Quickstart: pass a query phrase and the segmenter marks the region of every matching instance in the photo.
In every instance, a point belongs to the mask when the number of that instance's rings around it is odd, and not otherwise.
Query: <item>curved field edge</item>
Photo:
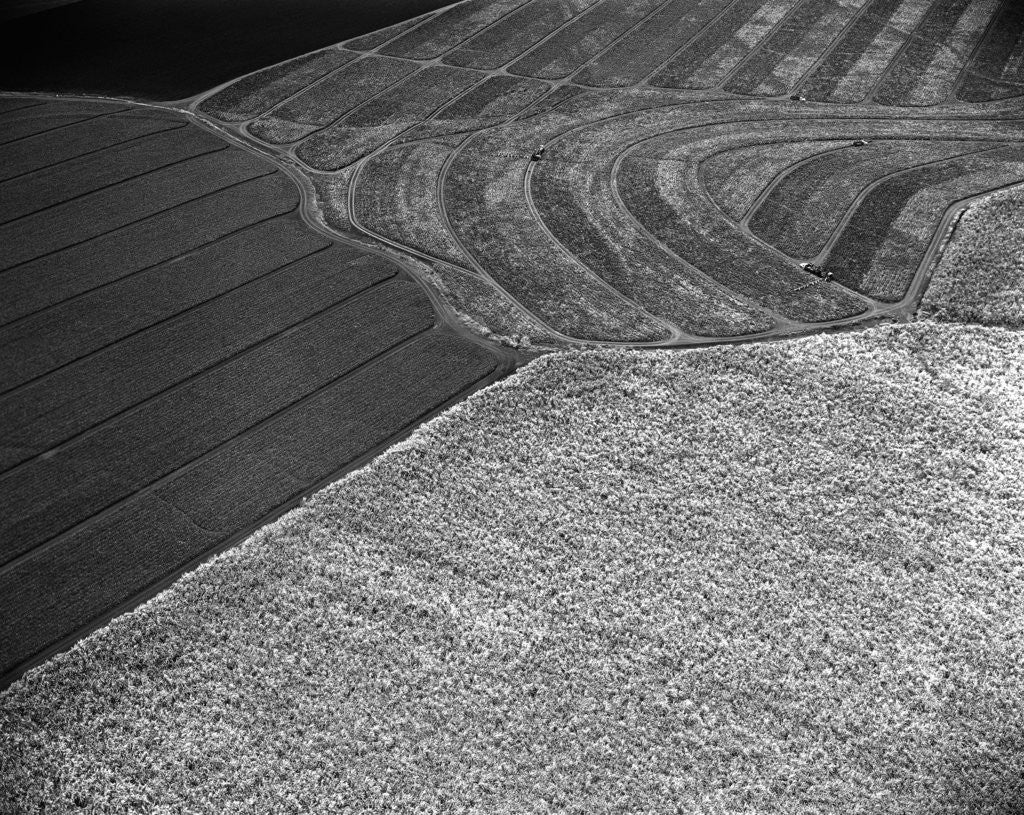
[[[1024,186],[1017,186],[986,196],[968,207],[957,222],[950,241],[934,269],[930,283],[921,302],[919,315],[941,320],[1020,328],[1024,325]]]
[[[440,416],[390,451],[17,683],[0,696],[0,803],[8,806],[185,807],[198,812],[234,811],[249,804],[325,812],[514,807],[518,811],[677,811],[1005,813],[1024,797],[1019,771],[1024,707],[1024,502],[1017,485],[1024,463],[1024,340],[1017,331],[925,322],[785,342],[677,352],[597,351],[548,355]]]

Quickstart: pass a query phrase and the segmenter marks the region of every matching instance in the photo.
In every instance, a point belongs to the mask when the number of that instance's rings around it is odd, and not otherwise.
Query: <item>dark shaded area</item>
[[[215,550],[251,531],[348,466],[363,460],[424,418],[498,372],[497,355],[439,326],[427,294],[390,261],[329,239],[302,222],[297,186],[271,164],[165,112],[91,102],[76,116],[73,102],[9,105],[0,112],[0,143],[11,129],[24,135],[0,148],[0,165],[9,169],[0,185],[0,234],[6,249],[0,268],[0,486],[0,687],[49,649],[64,645]],[[51,164],[32,155],[33,143],[55,157]]]
[[[0,31],[0,73],[3,90],[115,95],[158,101],[182,100],[251,71],[390,25],[447,5],[449,0],[298,0],[147,0],[82,0],[5,22]]]

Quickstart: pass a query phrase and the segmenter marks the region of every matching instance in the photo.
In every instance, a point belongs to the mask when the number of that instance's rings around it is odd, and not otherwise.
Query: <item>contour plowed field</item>
[[[491,302],[468,315],[486,326],[497,311],[517,310],[509,321],[543,326],[533,338],[565,344],[614,343],[679,344],[804,332],[914,310],[949,209],[962,207],[964,198],[1023,180],[1018,162],[1009,160],[950,178],[923,169],[956,154],[983,151],[1024,142],[1024,19],[1013,0],[518,0],[497,3],[472,0],[397,31],[356,40],[253,75],[199,101],[197,111],[317,172],[324,210],[332,222],[386,241],[430,264],[450,302],[481,302],[480,287],[491,287]],[[912,234],[911,252],[879,246],[850,254],[861,200],[876,202],[892,188],[886,178],[918,170],[912,200],[877,207],[870,228],[874,236]],[[472,70],[473,88],[442,105],[460,86],[437,63]]]
[[[0,462],[0,680],[7,682],[43,654],[117,612],[214,549],[239,536],[498,371],[500,358],[485,347],[439,326],[427,294],[394,263],[324,236],[302,220],[297,184],[270,163],[168,112],[109,104],[6,99],[0,109],[0,238],[4,246],[0,266]]]

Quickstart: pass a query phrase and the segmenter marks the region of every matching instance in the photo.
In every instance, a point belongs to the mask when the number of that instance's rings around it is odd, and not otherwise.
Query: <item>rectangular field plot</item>
[[[182,127],[183,123],[174,115],[152,109],[139,109],[86,120],[76,124],[7,144],[3,148],[4,161],[0,163],[0,182],[65,161],[151,134]]]
[[[973,51],[998,7],[1000,0],[952,0],[948,3],[933,5],[928,11],[907,48],[900,53],[873,94],[875,101],[890,105],[923,106],[941,104],[950,96],[968,55]]]
[[[794,258],[813,258],[823,249],[830,236],[838,227],[860,193],[874,182],[889,174],[917,165],[941,160],[993,147],[991,142],[946,142],[923,139],[919,141],[877,141],[862,147],[848,147],[811,160],[796,168],[779,182],[750,219],[749,226],[752,233]]]
[[[848,140],[813,140],[815,141],[775,142],[746,146],[717,153],[701,163],[700,172],[702,183],[708,195],[729,217],[736,221],[741,220],[760,194],[776,176],[793,164],[816,154],[848,145]]]
[[[225,152],[226,145],[214,136],[203,133],[211,142],[209,152],[186,162],[152,172],[145,176],[112,186],[0,227],[0,243],[8,248],[0,260],[0,267],[7,268],[71,246],[199,197],[251,179],[274,172],[272,165],[240,151]]]
[[[333,245],[138,333],[39,379],[0,400],[0,471],[6,470],[195,375],[314,316],[318,312],[394,275],[398,268],[369,255],[356,260],[356,250]]]
[[[798,0],[735,0],[721,16],[712,23],[689,45],[651,78],[651,84],[664,87],[701,89],[714,87],[724,81],[728,75],[762,38],[769,34],[774,26],[797,4]]]
[[[501,19],[505,15],[526,4],[527,0],[469,0],[443,11],[422,25],[400,36],[380,49],[380,53],[411,59],[433,59],[458,46],[467,39]]]
[[[863,101],[891,61],[908,39],[931,4],[929,0],[871,0],[856,20],[801,87],[801,94],[810,100],[851,103]]]
[[[303,227],[299,220],[273,220],[200,249],[47,309],[0,329],[0,390],[7,390],[117,341],[162,320],[193,307],[329,245],[325,238]]]
[[[272,173],[195,199],[165,210],[127,226],[28,262],[0,273],[0,283],[4,288],[4,297],[0,299],[0,326],[40,310],[166,261],[251,225],[293,210],[299,205],[298,191],[293,182],[282,173]]]
[[[955,201],[1024,179],[1024,147],[1016,145],[920,168],[894,177],[875,187],[861,203],[829,254],[824,266],[843,284],[883,301],[896,302],[904,296],[913,280],[943,213]]]
[[[203,100],[197,108],[200,112],[224,122],[242,122],[256,117],[357,57],[356,53],[336,48],[330,48],[299,57],[242,78]]]
[[[974,56],[963,79],[958,94],[959,99],[972,102],[985,102],[1024,94],[1024,18],[1024,6],[1015,0],[1004,0],[998,16],[989,29],[982,44]]]
[[[599,0],[537,0],[515,11],[466,42],[456,50],[445,56],[444,61],[449,64],[482,69],[495,69],[506,65],[571,19],[595,4]]]
[[[505,122],[520,113],[541,98],[551,87],[548,83],[528,78],[499,75],[490,78],[442,108],[426,121],[403,134],[399,141],[438,137],[456,133],[471,132]]]
[[[771,96],[787,93],[814,64],[858,11],[866,0],[806,0],[788,15],[774,32],[759,45],[753,55],[747,60],[724,86],[726,90],[742,94]]]
[[[666,62],[686,43],[694,37],[728,5],[731,0],[672,0],[672,2],[638,25],[606,51],[595,58],[591,64],[584,66],[574,78],[578,83],[598,87],[624,87],[640,82]]]
[[[0,671],[6,672],[133,597],[156,582],[191,563],[220,542],[259,524],[269,513],[327,479],[492,374],[497,361],[487,350],[453,335],[431,331],[338,380],[266,423],[235,439],[153,490],[141,493],[107,515],[37,552],[0,574],[0,616],[10,623],[0,631]],[[78,586],[74,592],[56,588]]]
[[[281,144],[293,142],[327,126],[347,113],[411,74],[417,67],[414,63],[371,55],[349,63],[272,111],[251,122],[247,127],[248,132],[256,138],[271,144]]]
[[[665,0],[632,0],[627,3],[606,3],[598,5],[583,14],[552,37],[511,65],[508,70],[512,73],[547,79],[558,79],[566,77],[658,8]]]
[[[428,67],[389,89],[326,129],[306,139],[296,151],[296,156],[309,166],[322,171],[337,170],[354,162],[377,149],[399,134],[423,121],[438,109],[466,91],[483,78],[484,74],[466,69],[437,65]]]
[[[388,282],[308,320],[292,330],[170,390],[70,442],[50,458],[30,462],[0,479],[0,495],[11,509],[0,523],[0,539],[7,541],[0,552],[4,562],[36,546],[203,455],[327,385],[434,323],[432,305],[417,285],[407,282]]]
[[[457,265],[467,266],[468,261],[443,222],[437,188],[442,168],[451,153],[450,149],[429,142],[393,148],[369,159],[360,171],[355,194],[354,215],[361,227],[396,242]]]

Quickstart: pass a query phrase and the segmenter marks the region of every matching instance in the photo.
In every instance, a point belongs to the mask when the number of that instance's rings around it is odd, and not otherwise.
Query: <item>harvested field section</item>
[[[994,147],[991,142],[947,142],[922,140],[909,142],[891,141],[876,141],[862,147],[851,147],[812,159],[787,174],[774,188],[750,219],[749,228],[753,234],[794,258],[812,258],[821,251],[861,192],[874,182],[891,173],[922,164]]]
[[[462,94],[483,78],[483,74],[465,69],[442,66],[429,66],[389,89],[329,127],[305,140],[296,151],[296,156],[310,167],[323,171],[338,170],[371,153],[399,134],[418,124],[454,98]]]
[[[606,351],[547,356],[439,418],[399,446],[19,683],[0,696],[0,746],[13,780],[0,804],[73,810],[76,797],[97,810],[125,811],[147,794],[154,807],[198,812],[342,810],[353,802],[396,812],[521,812],[864,813],[1009,815],[1019,802],[1024,696],[1019,476],[1024,466],[1024,342],[1018,332],[919,324],[689,353]],[[104,586],[104,562],[135,563],[117,542],[133,534],[127,521],[74,556]],[[42,555],[37,568],[0,585],[1,615],[12,591],[32,602],[32,623],[47,624]],[[343,400],[338,411],[318,410],[330,443],[345,440],[334,421],[359,413]],[[181,553],[190,535],[184,515],[176,515],[178,539],[145,542],[156,552]],[[418,359],[411,381],[438,361]],[[209,499],[229,506],[240,494]]]
[[[870,0],[862,13],[801,87],[800,93],[810,100],[819,101],[853,103],[863,101],[876,83],[881,74],[906,42],[918,23],[930,6],[930,0]]]
[[[866,0],[804,0],[780,25],[743,64],[724,86],[727,91],[743,94],[770,96],[788,93],[834,41],[837,36],[859,11]]]
[[[589,129],[559,141],[532,172],[530,192],[540,218],[555,238],[592,271],[644,309],[691,334],[706,336],[735,336],[769,330],[774,321],[756,307],[749,306],[697,273],[693,267],[668,253],[639,228],[631,217],[615,204],[612,176],[613,157],[634,128],[627,118],[620,131],[613,123]]]
[[[410,141],[414,139],[433,138],[456,133],[471,132],[505,122],[532,105],[552,88],[548,83],[527,78],[499,75],[490,77],[434,114],[431,118],[402,135],[397,141]]]
[[[526,4],[527,0],[468,0],[438,14],[424,24],[400,36],[380,49],[380,53],[411,59],[433,59],[458,46],[464,41],[516,9]]]
[[[876,186],[860,204],[823,265],[843,284],[886,302],[895,302],[903,297],[913,280],[943,213],[955,201],[1004,185],[1009,180],[1024,179],[1024,147],[1017,145],[912,170],[887,180]]]
[[[0,182],[25,174],[48,168],[53,165],[156,133],[182,126],[181,117],[162,111],[144,108],[124,111],[89,119],[26,139],[6,144],[3,148],[4,161],[0,166]],[[0,130],[5,126],[0,116]]]
[[[591,64],[584,66],[574,78],[577,83],[598,87],[625,87],[642,81],[673,56],[682,44],[693,38],[725,8],[731,0],[673,0],[670,4],[639,24],[605,52],[597,56]]]
[[[768,249],[752,242],[704,196],[696,168],[681,160],[688,146],[675,144],[677,136],[647,143],[628,155],[621,165],[616,185],[624,203],[647,230],[677,255],[723,286],[788,318],[802,322],[820,322],[854,316],[866,311],[866,304],[838,287],[812,278]]]
[[[0,113],[0,144],[6,144],[81,122],[126,111],[123,105],[119,106],[108,103],[94,103],[51,101],[46,104],[22,107]]]
[[[849,141],[827,140],[785,142],[775,142],[745,146],[720,152],[703,161],[700,166],[700,179],[705,192],[730,218],[737,221],[741,220],[760,194],[773,180],[790,166],[819,153],[847,146]]]
[[[200,197],[273,172],[273,168],[261,160],[240,151],[227,151],[224,142],[203,131],[190,130],[206,152],[192,159],[104,189],[1,226],[0,241],[7,249],[0,261],[0,269],[8,269],[17,265],[72,246]]]
[[[971,205],[959,220],[952,238],[935,269],[921,303],[919,313],[923,317],[959,322],[969,322],[1013,328],[1024,328],[1024,188],[1016,187],[995,193]]]
[[[973,50],[999,6],[999,0],[952,0],[931,7],[919,26],[911,43],[899,56],[873,94],[874,101],[890,105],[923,106],[941,104],[950,96],[967,57]]]
[[[296,220],[274,219],[148,269],[51,307],[0,328],[0,382],[4,391],[130,336],[143,329],[236,288],[329,245],[329,241],[305,228]],[[211,275],[209,269],[217,269],[217,275]]]
[[[591,9],[532,51],[508,67],[511,73],[549,79],[558,79],[566,77],[658,8],[665,0],[625,0],[617,3],[603,3]]]
[[[441,218],[441,204],[438,199],[437,184],[443,166],[451,153],[450,149],[428,142],[389,149],[369,159],[361,168],[355,194],[354,215],[361,227],[396,242],[457,265],[467,265],[468,261]]]
[[[577,15],[594,5],[599,0],[536,0],[512,13],[474,37],[443,58],[446,63],[480,69],[495,69],[503,67]]]
[[[230,122],[242,122],[256,117],[357,57],[356,53],[337,48],[330,48],[304,55],[237,80],[218,92],[205,98],[197,107],[198,111],[221,121]]]
[[[143,493],[102,519],[0,573],[0,610],[13,625],[0,632],[1,672],[60,638],[69,627],[81,626],[151,584],[155,564],[163,575],[188,563],[240,529],[251,528],[275,508],[290,501],[452,399],[495,371],[495,358],[481,347],[446,333],[429,332],[335,382],[247,435],[242,436],[150,492]],[[66,597],[53,590],[73,573],[91,590]]]
[[[428,299],[416,285],[401,281],[386,283],[297,325],[294,329],[174,388],[62,446],[53,457],[32,461],[0,480],[0,495],[9,509],[0,523],[0,566],[204,455],[412,336],[433,326],[434,314]]]
[[[4,289],[4,297],[0,299],[0,326],[58,303],[168,261],[249,226],[291,212],[299,205],[298,192],[293,182],[282,174],[272,174],[253,179],[178,205],[129,225],[22,264],[0,273],[0,284]]]
[[[735,0],[725,12],[705,29],[697,39],[680,52],[663,68],[650,79],[651,84],[664,87],[701,89],[714,87],[726,79],[728,75],[751,50],[800,0]]]
[[[966,75],[957,93],[958,99],[971,102],[984,102],[1024,95],[1024,8],[1014,0],[1004,0],[1001,10],[986,34],[985,40],[966,69]]]
[[[602,286],[580,262],[555,243],[536,220],[525,198],[524,179],[528,163],[528,148],[516,142],[516,136],[500,133],[479,136],[460,152],[447,174],[443,195],[454,232],[485,271],[518,302],[558,332],[582,339],[641,341],[667,338],[667,330],[633,305]],[[495,161],[499,155],[509,153],[525,156],[517,161]],[[534,142],[527,129],[525,139]]]
[[[350,111],[403,79],[415,71],[418,66],[409,62],[371,55],[347,64],[317,84],[247,125],[248,132],[256,138],[271,144],[291,143],[327,126]]]
[[[268,340],[341,301],[396,274],[398,268],[373,256],[356,257],[356,250],[333,245],[290,264],[51,373],[0,400],[0,472],[44,451],[171,387]],[[250,244],[261,236],[249,232]]]
[[[0,183],[1,206],[29,213],[0,227],[9,265],[0,276],[0,490],[0,684],[13,680],[49,648],[66,646],[103,615],[139,602],[140,594],[246,530],[328,476],[402,432],[412,422],[496,371],[500,357],[484,346],[445,334],[425,292],[387,259],[336,243],[308,226],[297,211],[300,195],[295,183],[270,163],[163,112],[149,134],[145,115],[136,120],[107,104],[108,114],[0,146],[0,167],[12,148],[31,171]],[[51,166],[25,148],[36,140],[58,158]],[[207,151],[162,168],[156,165],[194,149]],[[188,504],[182,497],[195,491],[217,497]],[[158,492],[172,487],[176,507]],[[74,116],[71,104],[60,102],[56,110]]]

